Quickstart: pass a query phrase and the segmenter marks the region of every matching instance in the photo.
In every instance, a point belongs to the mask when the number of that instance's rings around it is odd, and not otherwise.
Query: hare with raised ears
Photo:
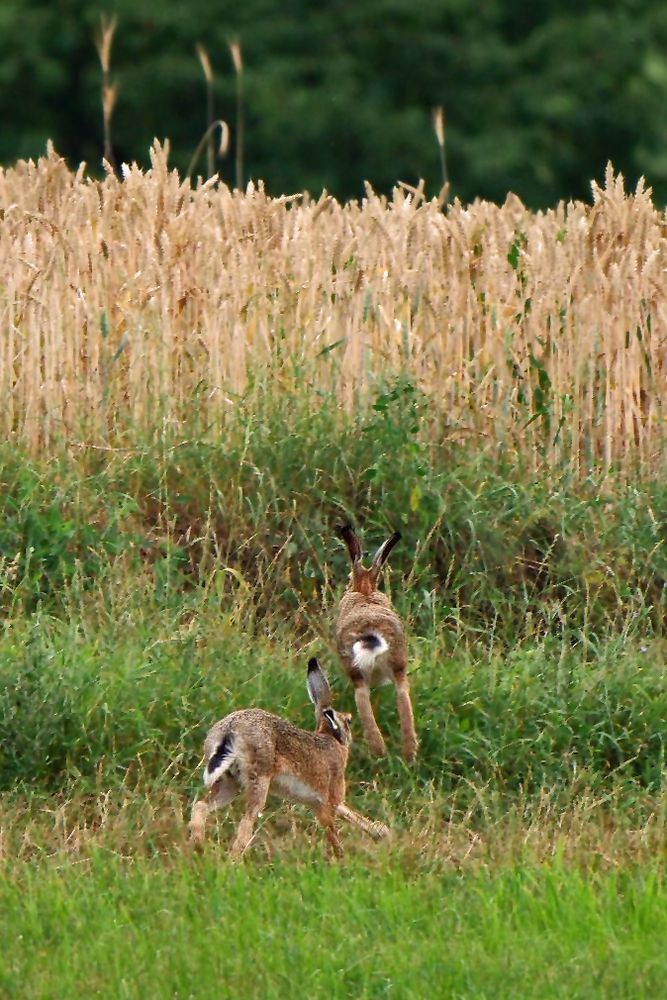
[[[345,774],[351,741],[350,715],[336,712],[331,705],[331,693],[328,681],[317,660],[313,658],[308,662],[307,689],[315,708],[317,723],[316,732],[308,732],[269,712],[254,708],[234,712],[214,725],[206,737],[204,782],[209,790],[207,796],[193,804],[190,826],[192,841],[203,843],[206,819],[210,812],[228,804],[242,789],[245,793],[246,811],[239,824],[231,851],[233,860],[239,860],[252,840],[255,822],[262,812],[269,793],[310,805],[324,828],[331,849],[336,857],[343,857],[343,851],[335,826],[337,816],[354,824],[378,840],[389,835],[388,828],[357,813],[345,805]]]
[[[341,600],[335,632],[338,650],[345,670],[354,685],[355,699],[367,741],[372,752],[379,756],[386,754],[385,743],[374,716],[370,696],[371,687],[393,682],[396,686],[404,757],[409,761],[414,760],[418,749],[407,671],[407,646],[404,626],[386,594],[378,590],[379,577],[392,549],[402,536],[396,531],[379,547],[368,569],[362,563],[363,553],[359,539],[350,524],[336,528],[337,532],[346,543],[352,563],[348,586]]]

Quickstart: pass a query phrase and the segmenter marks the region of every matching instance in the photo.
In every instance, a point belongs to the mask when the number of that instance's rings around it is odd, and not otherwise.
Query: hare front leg
[[[231,860],[239,861],[252,839],[255,823],[265,805],[268,794],[270,782],[270,776],[264,776],[254,779],[246,788],[246,811],[238,826],[236,836],[230,852]]]
[[[239,786],[229,775],[224,775],[214,783],[205,797],[195,802],[192,807],[190,823],[190,837],[193,844],[202,845],[204,838],[206,821],[209,813],[225,806],[238,794]]]
[[[377,756],[385,756],[387,752],[385,742],[375,720],[370,697],[370,689],[362,677],[353,678],[355,701],[366,739],[372,752]]]
[[[415,728],[413,711],[411,701],[408,676],[405,667],[394,670],[394,682],[397,692],[397,699],[401,730],[404,758],[409,762],[413,762],[417,754],[419,743]]]

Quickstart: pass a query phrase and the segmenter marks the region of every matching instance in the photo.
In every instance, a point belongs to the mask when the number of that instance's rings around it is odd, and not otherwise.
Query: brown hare
[[[416,734],[407,673],[407,646],[404,626],[386,594],[378,590],[379,577],[391,550],[401,537],[399,532],[394,532],[378,549],[369,568],[362,566],[362,547],[351,525],[337,527],[337,532],[347,545],[352,563],[348,586],[341,600],[335,631],[337,647],[347,674],[354,686],[355,699],[366,739],[372,752],[380,756],[386,753],[385,743],[374,716],[370,696],[371,687],[393,682],[396,687],[404,758],[413,762],[418,750],[418,739]]]
[[[307,689],[315,708],[317,723],[316,732],[306,731],[269,712],[254,708],[234,712],[215,724],[206,737],[204,782],[209,790],[207,796],[193,804],[190,825],[191,837],[195,844],[203,842],[207,817],[210,812],[228,804],[242,789],[245,793],[246,811],[239,824],[230,854],[233,860],[239,860],[251,842],[256,819],[260,816],[269,793],[310,805],[325,830],[329,845],[336,857],[343,857],[343,849],[335,828],[335,818],[339,817],[357,826],[376,839],[389,836],[388,828],[357,813],[345,805],[345,774],[351,741],[350,715],[332,709],[329,683],[317,660],[313,658],[308,662]]]

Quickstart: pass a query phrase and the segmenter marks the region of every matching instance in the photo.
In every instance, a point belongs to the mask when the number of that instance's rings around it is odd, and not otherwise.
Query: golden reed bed
[[[667,221],[641,185],[629,196],[609,168],[603,188],[593,187],[593,204],[569,203],[543,213],[530,212],[511,194],[504,204],[441,205],[401,186],[390,201],[370,193],[361,203],[340,204],[328,197],[271,198],[255,186],[240,194],[209,182],[194,189],[168,168],[164,149],[154,146],[151,170],[125,169],[123,179],[91,180],[82,169],[75,173],[53,151],[35,164],[22,162],[0,173],[0,433],[38,451],[77,441],[107,443],[128,427],[151,430],[158,421],[174,427],[200,409],[204,422],[220,420],[256,370],[266,373],[286,392],[306,382],[336,390],[344,407],[356,406],[358,393],[374,392],[382,375],[404,370],[430,395],[450,434],[475,446],[520,447],[532,463],[573,459],[582,474],[592,465],[617,465],[628,471],[654,461],[662,451],[667,323]]]

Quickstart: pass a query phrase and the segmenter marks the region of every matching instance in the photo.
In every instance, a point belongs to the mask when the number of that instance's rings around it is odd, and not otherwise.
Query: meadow
[[[627,196],[611,173],[593,201],[533,215],[510,197],[505,205],[443,206],[407,189],[357,205],[182,184],[156,146],[153,172],[93,182],[51,155],[0,174],[3,442],[0,448],[0,936],[0,994],[24,997],[402,996],[500,997],[657,996],[664,980],[667,691],[664,678],[667,481],[661,468],[663,217],[643,190]],[[186,819],[199,788],[202,739],[210,722],[237,707],[260,705],[310,728],[304,664],[316,654],[330,672],[338,707],[351,710],[354,699],[335,662],[330,625],[349,565],[333,526],[343,518],[355,520],[370,550],[395,527],[403,532],[384,582],[410,631],[411,677],[422,751],[412,769],[400,759],[394,692],[384,689],[375,698],[391,754],[380,763],[369,756],[357,724],[348,775],[350,805],[390,825],[393,838],[378,846],[350,827],[342,831],[347,861],[331,866],[316,822],[302,807],[271,804],[241,867],[225,859],[239,805],[217,816],[202,855],[189,849]]]

